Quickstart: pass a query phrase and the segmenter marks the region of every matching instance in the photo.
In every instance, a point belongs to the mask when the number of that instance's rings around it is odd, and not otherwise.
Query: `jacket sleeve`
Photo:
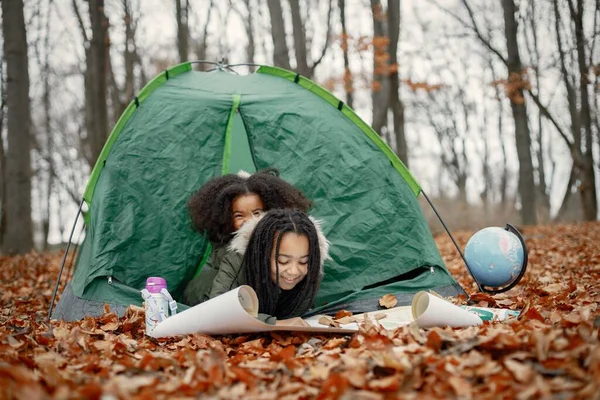
[[[209,299],[209,295],[213,284],[213,281],[217,273],[216,269],[219,265],[215,262],[215,256],[218,256],[219,252],[219,247],[213,246],[210,257],[206,261],[199,273],[196,277],[189,281],[185,288],[181,298],[182,302],[190,306],[194,306]],[[220,261],[222,257],[218,259]]]
[[[242,256],[235,252],[230,252],[224,256],[218,268],[218,271],[214,279],[211,291],[209,297],[213,298],[229,291],[239,286],[240,286],[240,280],[244,278],[240,276],[242,273],[241,268],[242,260]]]

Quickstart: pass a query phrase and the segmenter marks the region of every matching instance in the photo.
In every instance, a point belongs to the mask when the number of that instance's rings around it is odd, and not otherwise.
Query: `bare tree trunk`
[[[596,220],[598,211],[596,190],[595,183],[595,174],[593,154],[592,150],[593,146],[591,118],[588,87],[589,83],[587,76],[588,72],[588,67],[585,52],[586,40],[584,35],[583,18],[583,0],[577,0],[576,10],[572,0],[567,1],[571,12],[571,18],[574,22],[580,83],[580,111],[582,126],[584,132],[585,146],[583,153],[582,168],[580,176],[581,180],[579,188],[581,196],[581,202],[585,220],[590,221]]]
[[[348,35],[346,27],[346,9],[345,0],[338,0],[338,5],[340,12],[340,18],[342,33],[341,41],[341,45],[343,53],[344,65],[344,88],[346,95],[346,104],[351,108],[353,108],[353,100],[354,102],[353,93],[353,77],[349,66]]]
[[[502,96],[498,85],[495,85],[494,87],[498,108],[498,138],[501,145],[502,157],[502,169],[500,179],[500,186],[499,190],[500,194],[500,202],[504,205],[508,198],[507,188],[508,186],[508,178],[507,155],[506,146],[503,139],[503,132],[504,128],[503,113]],[[492,76],[492,81],[497,82],[496,74],[492,60],[489,58],[488,63]]]
[[[7,180],[6,165],[5,146],[2,134],[4,131],[4,126],[6,99],[6,83],[4,77],[3,62],[0,62],[0,82],[2,95],[0,99],[0,250],[2,249],[3,239],[5,235],[6,225],[6,205],[7,189],[6,184]]]
[[[253,64],[255,59],[255,51],[256,45],[255,47],[254,24],[254,7],[250,4],[250,0],[244,0],[247,9],[248,15],[246,22],[246,34],[248,39],[248,43],[246,48],[246,52],[247,62]]]
[[[596,141],[600,147],[600,64],[594,66],[594,82],[592,82],[592,86],[594,89],[593,100],[594,109],[592,113],[596,116],[594,124],[596,130],[599,134],[596,135]],[[597,0],[596,3],[594,13],[594,32],[600,32],[600,1]],[[596,51],[595,47],[598,41],[597,39],[600,35],[593,35],[590,53],[589,65],[594,65],[592,59]]]
[[[136,26],[136,22],[133,16],[133,12],[130,0],[122,0],[122,7],[124,15],[124,28],[125,32],[123,56],[124,64],[125,79],[123,87],[118,87],[110,53],[107,55],[108,65],[108,85],[107,90],[112,104],[112,108],[110,118],[110,126],[114,126],[126,108],[129,102],[133,99],[135,90],[134,73],[135,65],[139,62],[141,67],[141,63],[137,54],[135,38]]]
[[[196,54],[196,58],[200,60],[207,60],[207,51],[206,53],[207,48],[208,28],[209,24],[211,20],[213,7],[213,0],[211,0],[208,7],[207,12],[207,16],[205,24],[203,30],[202,36],[196,43],[195,48]],[[201,64],[197,66],[199,70],[206,70],[205,64]]]
[[[6,227],[2,245],[3,252],[10,254],[18,253],[23,254],[33,249],[33,236],[31,212],[31,166],[30,151],[31,147],[28,54],[23,0],[3,0],[2,6],[4,49],[6,68],[7,129],[8,149],[6,156],[6,194],[6,214],[3,219],[3,223]]]
[[[408,168],[409,164],[407,143],[405,134],[404,105],[400,96],[399,68],[397,55],[400,32],[400,0],[388,0],[388,7],[387,18],[389,42],[388,51],[390,58],[390,92],[389,105],[392,112],[394,129],[396,144],[396,152],[398,156]]]
[[[133,18],[130,0],[123,0],[123,10],[125,15],[124,19],[125,27],[125,44],[124,51],[125,73],[124,97],[125,99],[124,106],[134,97],[134,72],[136,60],[136,51],[135,36],[137,25]],[[118,113],[119,117],[124,110],[124,108]]]
[[[306,77],[310,77],[311,73],[307,59],[306,36],[305,30],[300,11],[300,0],[289,0],[291,11],[293,32],[294,46],[296,62],[296,71],[300,74]]]
[[[255,24],[254,19],[255,7],[250,0],[242,0],[245,8],[245,12],[243,12],[238,8],[236,3],[232,0],[229,0],[229,4],[232,9],[237,13],[244,22],[244,26],[248,42],[246,46],[246,62],[252,64],[254,63],[256,46],[255,42],[254,27]],[[210,9],[209,14],[210,16]]]
[[[51,200],[54,183],[54,176],[56,175],[54,163],[54,139],[51,124],[51,117],[52,113],[51,106],[50,65],[49,53],[50,19],[47,18],[45,30],[45,40],[44,47],[46,49],[42,67],[43,91],[42,99],[44,112],[44,128],[46,136],[46,161],[48,165],[48,175],[46,185],[46,196],[45,213],[42,218],[43,242],[44,251],[48,249],[49,230],[51,214]]]
[[[572,189],[577,179],[577,174],[575,165],[575,161],[569,175],[569,179],[567,184],[565,193],[563,196],[560,207],[558,212],[554,219],[556,221],[560,221],[567,212],[569,208],[572,193]]]
[[[7,181],[5,148],[4,141],[1,135],[0,136],[0,209],[0,252],[2,249],[3,241],[6,231],[6,217]],[[4,113],[5,101],[2,97],[0,112],[0,128],[3,128]],[[3,96],[4,98],[4,88],[3,90]],[[0,130],[1,133],[4,130]]]
[[[86,55],[86,63],[87,67],[85,77],[86,99],[86,123],[89,147],[89,151],[87,156],[89,165],[93,167],[105,143],[108,136],[107,88],[107,84],[109,60],[108,20],[104,14],[104,0],[90,0],[89,7],[92,30],[92,35]]]
[[[226,64],[228,63],[228,56],[230,53],[230,47],[229,42],[226,37],[226,35],[219,35],[218,40],[218,49],[219,59]],[[229,20],[229,16],[232,10],[232,8],[227,7],[224,13],[219,13],[220,19],[219,24],[222,26],[226,26]]]
[[[483,203],[485,211],[488,212],[491,204],[492,184],[493,180],[489,163],[489,156],[490,152],[488,138],[487,139],[488,125],[488,110],[486,104],[487,103],[485,93],[481,101],[482,107],[482,122],[478,129],[481,134],[483,149],[481,158],[482,162],[482,175],[484,183],[484,187],[480,194],[480,197]]]
[[[118,120],[118,119],[126,107],[126,103],[131,99],[122,100],[122,92],[116,80],[116,78],[112,63],[112,57],[108,56],[108,61],[107,94],[107,98],[110,98],[112,109],[107,109],[107,113],[111,111],[109,116],[108,114],[108,122],[109,126],[113,126]]]
[[[273,56],[273,62],[275,66],[290,70],[291,70],[289,55],[286,40],[286,35],[283,17],[283,13],[281,4],[281,0],[267,0],[271,22],[271,33],[274,47]]]
[[[371,0],[372,15],[374,31],[373,44],[373,72],[372,95],[372,110],[373,116],[372,127],[378,134],[382,135],[382,128],[387,125],[388,111],[390,88],[389,80],[388,47],[386,17],[380,0]]]
[[[516,9],[514,0],[501,0],[504,11],[505,32],[508,54],[507,62],[509,77],[507,84],[511,86],[512,93],[509,97],[511,102],[511,107],[515,125],[515,133],[519,163],[519,193],[521,201],[521,216],[523,224],[532,225],[537,224],[536,201],[536,195],[533,166],[531,152],[531,139],[528,124],[526,105],[523,95],[523,69],[519,53],[517,37],[518,29],[515,17]]]
[[[537,158],[537,167],[539,182],[537,186],[538,204],[538,214],[542,222],[548,222],[550,213],[550,200],[548,188],[546,182],[546,178],[544,148],[544,132],[542,120],[542,113],[538,111],[537,122],[537,150],[536,154]],[[534,73],[537,92],[539,97],[542,90],[540,80],[540,68],[539,70],[540,58],[536,21],[536,2],[532,1],[529,5],[529,9],[525,28],[528,24],[531,31],[531,39],[532,43],[530,45],[528,34],[525,35],[528,51],[533,60],[533,65],[532,69]]]
[[[188,4],[187,0],[175,0],[176,10],[177,34],[177,40],[179,59],[181,63],[188,61],[188,40],[189,36],[188,31]]]
[[[554,0],[553,5],[555,20],[555,27],[560,68],[562,79],[566,89],[568,106],[571,123],[570,125],[573,142],[566,141],[573,156],[573,163],[564,196],[555,219],[560,219],[567,211],[572,190],[581,169],[581,125],[580,116],[577,109],[577,97],[573,82],[571,80],[570,75],[566,66],[566,56],[562,46],[561,23],[561,17],[559,9],[558,0]]]

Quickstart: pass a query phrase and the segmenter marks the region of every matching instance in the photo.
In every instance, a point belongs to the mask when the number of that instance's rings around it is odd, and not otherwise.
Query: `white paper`
[[[417,323],[421,328],[426,328],[439,326],[462,327],[481,325],[483,322],[480,317],[461,308],[435,295],[423,291],[417,293],[414,297],[412,303],[412,311],[413,317]]]
[[[259,306],[256,294],[250,286],[244,285],[168,318],[156,326],[150,335],[156,338],[199,333],[214,335],[276,331],[288,331],[326,333],[353,333],[359,330],[359,323],[342,324],[339,328],[328,327],[317,322],[322,315],[317,315],[304,320],[309,326],[293,326],[271,325],[264,323],[256,318]],[[403,306],[385,310],[378,310],[365,313],[372,322],[380,324],[387,329],[395,329],[415,321],[422,328],[441,326],[460,327],[474,326],[482,324],[482,318],[435,295],[423,291],[417,293],[414,297],[411,306]],[[363,321],[363,314],[359,314],[354,317]],[[377,314],[385,314],[385,318],[377,319]]]
[[[244,285],[197,305],[168,318],[157,325],[150,335],[156,338],[184,335],[192,333],[201,333],[213,335],[275,331],[319,332],[336,333],[352,333],[357,331],[358,327],[352,329],[321,327],[307,326],[309,327],[293,326],[271,325],[264,323],[256,318],[258,307],[258,300],[254,291],[250,286]]]

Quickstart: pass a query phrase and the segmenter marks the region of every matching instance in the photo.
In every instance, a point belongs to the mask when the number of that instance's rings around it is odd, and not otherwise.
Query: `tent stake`
[[[48,320],[52,319],[51,318],[53,308],[60,281],[63,271],[66,260],[73,236],[77,222],[81,213],[83,205],[84,199],[82,199],[80,203],[78,211],[70,234],[68,243],[64,254],[59,272],[53,293],[48,312]]]
[[[437,210],[424,191],[421,188],[421,192],[431,207],[444,228],[450,237],[452,241],[459,253],[468,271],[472,278],[475,282],[480,292],[486,292],[482,288],[479,283],[475,278],[469,267],[467,262],[462,251],[458,245],[450,231],[442,219],[440,215]],[[469,296],[465,290],[465,294],[469,297]],[[464,287],[463,290],[464,292]]]

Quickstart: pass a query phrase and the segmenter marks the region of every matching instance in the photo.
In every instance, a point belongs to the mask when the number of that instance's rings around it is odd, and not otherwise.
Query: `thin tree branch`
[[[462,2],[465,7],[466,8],[472,23],[471,29],[472,29],[482,43],[491,51],[498,56],[501,61],[508,67],[508,61],[496,48],[492,46],[490,40],[483,37],[483,35],[477,25],[475,17],[473,12],[467,0],[462,0]]]
[[[474,14],[467,0],[461,0],[466,9],[469,15],[471,22],[471,24],[461,18],[454,13],[447,9],[441,6],[434,0],[427,0],[437,8],[450,16],[458,22],[464,27],[471,31],[475,34],[482,44],[492,52],[508,67],[508,62],[506,58],[496,48],[492,46],[490,40],[484,37],[476,22]]]
[[[596,0],[596,8],[594,12],[593,32],[591,40],[592,40],[590,47],[588,65],[591,66],[593,65],[593,58],[596,42],[596,40],[600,32],[600,29],[596,28],[598,27],[599,18],[600,14],[600,0]]]
[[[331,31],[332,25],[331,21],[332,9],[333,9],[332,0],[329,0],[329,8],[327,18],[327,22],[328,26],[327,27],[326,40],[320,56],[313,64],[310,68],[311,72],[311,76],[313,75],[316,68],[321,62],[326,54],[329,47],[330,42],[331,38]]]
[[[537,106],[540,111],[552,124],[556,128],[558,132],[565,141],[568,147],[571,149],[575,146],[571,139],[567,136],[562,128],[552,116],[546,106],[542,104],[538,96],[531,91],[531,89],[526,89],[526,91],[531,97],[534,102]]]
[[[72,5],[83,37],[84,41],[84,43],[89,43],[89,39],[87,35],[83,20],[79,11],[76,0],[72,0]]]

